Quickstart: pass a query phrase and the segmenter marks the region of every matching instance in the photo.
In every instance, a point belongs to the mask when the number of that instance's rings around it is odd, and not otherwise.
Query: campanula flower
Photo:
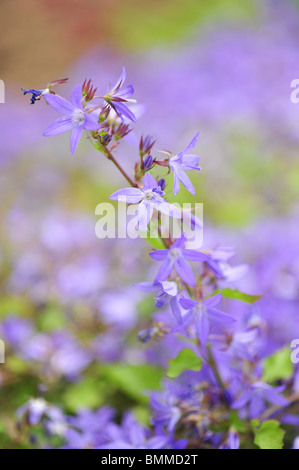
[[[223,312],[215,307],[218,305],[223,295],[219,293],[202,302],[198,302],[194,300],[184,298],[180,299],[180,303],[187,312],[184,316],[182,326],[185,327],[194,321],[197,334],[202,345],[206,344],[212,326],[221,326],[224,324],[230,324],[235,322],[234,318],[228,314]]]
[[[135,283],[135,287],[140,290],[147,292],[156,292],[158,297],[155,297],[155,305],[159,308],[163,307],[167,301],[169,297],[173,297],[177,295],[178,291],[176,283],[171,281],[164,281],[162,282],[158,281],[152,282],[144,282],[136,284]]]
[[[211,251],[209,260],[206,263],[210,270],[215,274],[217,278],[224,279],[231,282],[238,280],[246,274],[248,270],[248,265],[244,264],[238,265],[232,267],[227,261],[235,255],[235,250],[230,247],[218,247]]]
[[[23,95],[30,94],[32,95],[30,101],[31,104],[35,104],[36,101],[40,100],[42,95],[44,94],[45,90],[40,90],[32,89],[26,90],[22,88],[20,89],[23,91]]]
[[[58,119],[47,128],[43,135],[46,136],[54,136],[71,130],[70,142],[71,146],[71,153],[74,154],[84,129],[90,131],[99,129],[100,125],[87,111],[88,109],[84,109],[82,101],[82,85],[78,84],[74,89],[71,95],[71,102],[68,101],[56,94],[51,94],[49,93],[44,96],[50,106],[63,115],[64,116]]]
[[[279,394],[284,390],[285,386],[284,385],[276,387],[272,387],[266,383],[262,382],[255,382],[246,389],[241,394],[235,401],[232,405],[232,409],[241,409],[248,405],[249,407],[249,415],[251,419],[258,418],[265,408],[265,403],[266,401],[274,405],[282,406],[286,406],[289,404],[289,400]]]
[[[136,102],[136,101],[129,98],[134,94],[134,89],[132,85],[123,86],[126,79],[126,70],[123,66],[121,74],[118,80],[109,93],[104,96],[105,100],[114,111],[121,117],[125,117],[134,122],[136,122],[136,118],[134,114],[128,107],[125,103]]]
[[[181,322],[181,309],[177,295],[178,293],[178,288],[176,283],[172,281],[156,281],[152,282],[146,282],[135,284],[135,287],[142,291],[149,292],[154,292],[158,294],[155,298],[155,307],[162,308],[169,300],[173,315],[178,320],[176,321]]]
[[[138,213],[138,224],[139,230],[143,231],[147,229],[148,224],[152,217],[154,209],[166,215],[177,219],[181,218],[181,211],[175,206],[167,202],[163,197],[164,193],[161,188],[157,183],[153,176],[148,173],[146,173],[144,177],[144,182],[142,190],[138,188],[127,188],[114,192],[110,197],[111,200],[116,200],[126,202],[132,204],[139,204]]]
[[[198,132],[184,150],[180,152],[176,155],[170,158],[168,163],[174,175],[174,181],[173,192],[175,196],[178,193],[180,188],[180,181],[184,186],[191,194],[195,195],[195,189],[188,176],[183,172],[186,171],[195,169],[198,172],[202,169],[198,166],[200,157],[193,155],[188,154],[194,147],[198,139],[199,134]]]
[[[239,449],[240,445],[240,439],[238,433],[233,429],[231,429],[228,434],[226,441],[223,445],[220,446],[220,449],[235,449],[233,450]]]
[[[55,93],[51,91],[50,91],[52,87],[57,85],[66,83],[68,81],[68,77],[64,79],[60,79],[51,81],[47,86],[45,89],[38,90],[34,89],[24,90],[26,89],[21,88],[22,92],[23,90],[23,95],[30,94],[32,95],[30,101],[31,104],[35,104],[35,102],[40,100],[42,96],[46,95],[48,93]]]
[[[149,253],[152,258],[159,261],[163,261],[159,271],[156,277],[156,281],[165,281],[171,273],[173,268],[174,268],[183,281],[194,288],[195,284],[195,277],[193,272],[187,261],[193,261],[200,262],[208,260],[209,256],[195,250],[185,249],[186,238],[184,234],[178,239],[177,239],[170,249],[163,249],[154,251]]]

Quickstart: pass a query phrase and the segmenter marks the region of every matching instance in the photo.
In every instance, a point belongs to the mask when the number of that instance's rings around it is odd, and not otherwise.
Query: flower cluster
[[[59,434],[64,440],[62,446],[70,448],[208,448],[235,449],[248,444],[259,446],[264,424],[277,425],[276,418],[289,424],[298,424],[298,418],[288,411],[294,399],[290,396],[295,384],[283,375],[271,375],[265,364],[265,358],[275,351],[265,351],[265,330],[257,315],[251,315],[240,321],[232,301],[254,304],[261,296],[247,294],[227,286],[242,278],[247,272],[247,265],[231,266],[229,262],[234,253],[232,248],[217,246],[211,249],[194,250],[189,247],[186,233],[177,238],[171,234],[165,239],[161,214],[182,222],[186,216],[180,208],[167,200],[167,173],[173,173],[173,196],[180,192],[180,183],[194,196],[195,189],[186,171],[196,174],[200,171],[198,156],[191,154],[200,134],[195,135],[185,149],[176,154],[166,151],[154,154],[155,141],[151,136],[141,137],[138,158],[131,173],[126,172],[117,159],[114,152],[120,141],[132,131],[131,123],[137,121],[134,113],[133,86],[124,86],[126,74],[123,68],[120,78],[107,94],[98,97],[91,81],[75,86],[69,102],[57,94],[32,91],[34,101],[43,97],[52,108],[63,115],[47,128],[44,135],[51,136],[71,131],[71,153],[74,153],[84,130],[96,149],[115,165],[130,186],[116,191],[110,196],[111,200],[138,205],[138,231],[147,231],[150,222],[154,217],[159,226],[159,247],[148,254],[153,260],[161,263],[156,275],[146,282],[137,283],[135,287],[143,292],[155,294],[155,306],[159,309],[154,318],[147,321],[137,338],[150,347],[153,341],[165,341],[168,357],[162,391],[154,391],[149,395],[152,414],[150,430],[137,422],[130,413],[126,413],[121,424],[113,422],[113,410],[104,407],[94,412],[85,410],[72,417],[64,416],[42,399],[32,399],[20,409],[17,416],[33,425],[43,419],[50,433]],[[53,357],[53,348],[58,358],[52,364],[51,375],[63,375],[72,381],[94,358],[84,348],[80,350],[71,336],[49,335],[41,338],[41,349]],[[23,338],[30,340],[32,333],[30,326],[20,322],[18,338],[10,337],[10,322],[4,325],[3,334],[22,354],[30,354],[30,348],[24,348]],[[195,219],[189,217],[190,229]],[[283,431],[277,427],[279,437]],[[72,360],[76,355],[75,368]],[[156,176],[157,171],[166,171]]]

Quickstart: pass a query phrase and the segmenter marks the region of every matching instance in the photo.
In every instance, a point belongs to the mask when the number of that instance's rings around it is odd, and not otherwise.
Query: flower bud
[[[147,171],[148,170],[150,169],[153,163],[153,159],[151,155],[149,155],[151,154],[147,155],[143,162],[143,169]]]
[[[151,150],[155,142],[151,136],[146,136],[145,138],[141,137],[139,147],[140,155],[143,156],[149,153]]]
[[[162,190],[164,190],[166,186],[166,182],[164,178],[161,178],[158,182],[158,186],[160,186]]]

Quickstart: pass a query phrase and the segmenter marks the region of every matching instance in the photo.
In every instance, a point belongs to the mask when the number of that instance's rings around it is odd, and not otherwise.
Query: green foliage
[[[179,375],[186,370],[192,370],[197,371],[201,370],[202,366],[202,359],[195,354],[191,349],[183,349],[176,358],[169,360],[169,366],[167,372],[167,376],[171,378],[175,378]]]
[[[160,389],[160,385],[163,375],[163,371],[159,368],[145,364],[115,364],[100,368],[105,379],[118,388],[129,397],[141,403],[147,403],[148,399],[146,392],[149,390],[153,390]]]
[[[63,328],[66,324],[66,320],[61,309],[58,307],[53,305],[49,305],[42,313],[39,317],[38,320],[38,325],[40,329],[47,332]]]
[[[103,384],[97,380],[92,378],[88,378],[83,381],[68,386],[63,396],[64,403],[69,410],[74,412],[79,409],[84,407],[95,408],[99,406],[103,403]]]
[[[118,13],[115,17],[112,25],[114,34],[123,48],[140,49],[151,46],[178,40],[183,36],[195,30],[205,22],[212,19],[228,19],[231,21],[238,18],[252,16],[255,4],[250,0],[243,0],[241,3],[236,0],[219,0],[209,1],[187,0],[183,2],[179,0],[164,0],[164,2],[141,2],[137,0],[131,0],[122,6],[119,6]]]
[[[263,296],[261,295],[254,295],[243,293],[236,289],[225,288],[225,289],[215,291],[218,293],[222,293],[223,297],[242,301],[248,303],[252,304],[258,300]]]
[[[260,426],[256,426],[255,419],[253,423],[253,428],[255,436],[254,443],[262,449],[282,449],[283,445],[283,439],[285,431],[280,428],[280,423],[275,420],[271,420],[263,422]]]
[[[290,350],[288,346],[287,346],[282,349],[278,351],[264,360],[264,371],[263,378],[265,382],[270,382],[281,379],[287,379],[291,377],[293,373],[293,365],[291,361],[290,354]]]

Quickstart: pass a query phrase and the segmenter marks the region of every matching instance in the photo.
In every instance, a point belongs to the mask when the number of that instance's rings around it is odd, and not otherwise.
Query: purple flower
[[[32,95],[30,101],[31,104],[35,104],[36,101],[40,100],[42,95],[44,94],[45,90],[40,90],[32,89],[26,90],[22,88],[20,89],[23,91],[23,95],[30,94]]]
[[[105,434],[105,430],[110,423],[114,415],[114,411],[108,406],[104,406],[94,411],[87,409],[81,409],[76,416],[69,417],[68,420],[70,426],[66,433],[67,444],[65,447],[69,449],[84,449],[98,447],[106,441]]]
[[[235,319],[229,315],[214,307],[221,302],[222,294],[220,293],[209,298],[202,302],[197,302],[197,301],[184,298],[180,299],[180,303],[187,312],[183,318],[182,327],[187,327],[194,319],[197,335],[202,345],[205,345],[208,340],[209,333],[212,326],[220,326],[223,324],[230,324],[236,321]]]
[[[121,118],[123,116],[136,123],[136,118],[132,111],[127,107],[125,103],[129,102],[133,103],[137,102],[135,100],[129,99],[133,94],[134,90],[132,85],[130,85],[123,87],[123,85],[126,79],[126,70],[123,66],[121,74],[118,80],[114,86],[108,94],[103,97],[107,102]]]
[[[175,395],[166,391],[164,392],[153,392],[151,395],[150,405],[153,412],[153,423],[158,426],[166,426],[168,432],[173,433],[177,424],[181,418],[182,412],[178,406],[176,406],[177,399]]]
[[[269,402],[274,405],[283,406],[287,406],[290,402],[285,398],[279,394],[284,390],[285,386],[272,387],[264,382],[256,382],[240,394],[239,396],[232,405],[232,409],[241,409],[248,405],[249,405],[249,414],[251,419],[258,418],[265,409],[265,401]]]
[[[135,287],[142,291],[149,292],[155,292],[158,294],[155,298],[155,307],[162,308],[170,299],[170,304],[172,312],[176,319],[180,322],[181,320],[181,307],[180,307],[177,295],[178,291],[177,284],[172,281],[155,281],[153,282],[146,282],[135,284]]]
[[[164,434],[155,435],[151,437],[149,430],[136,421],[131,414],[128,413],[124,418],[121,426],[117,426],[116,424],[112,423],[107,426],[106,431],[108,442],[98,448],[103,449],[160,449],[168,447],[170,438]]]
[[[74,154],[80,139],[82,135],[83,129],[90,131],[96,130],[100,127],[99,123],[94,120],[83,107],[82,100],[82,85],[78,84],[74,89],[71,95],[71,102],[68,101],[56,94],[52,94],[48,93],[44,95],[46,100],[50,106],[63,115],[63,117],[59,118],[46,129],[43,135],[46,136],[54,136],[71,130],[70,142],[71,144],[71,153]]]
[[[174,268],[183,281],[194,288],[195,284],[195,277],[193,272],[187,261],[193,261],[200,262],[208,260],[209,256],[198,251],[184,248],[186,240],[184,233],[175,243],[174,243],[170,249],[163,249],[154,251],[149,253],[152,258],[159,261],[163,261],[155,280],[158,281],[165,281],[171,273],[172,269]]]
[[[25,415],[28,417],[28,421],[31,425],[35,425],[40,422],[42,418],[46,413],[48,411],[49,407],[48,403],[42,398],[32,398],[23,405],[16,411],[16,415],[19,419],[24,417]]]
[[[244,264],[233,267],[226,262],[235,255],[234,249],[230,247],[220,247],[213,250],[210,254],[210,259],[206,263],[210,270],[215,274],[217,278],[224,279],[231,282],[237,280],[238,280],[244,276],[248,270],[248,265]]]
[[[168,216],[175,218],[181,218],[181,211],[175,206],[169,203],[162,197],[164,193],[161,188],[157,183],[153,176],[146,172],[144,179],[143,189],[135,188],[127,188],[116,191],[110,197],[111,200],[116,200],[134,204],[139,204],[138,213],[138,226],[139,230],[143,231],[147,229],[147,226],[152,217],[154,209]]]
[[[154,282],[144,282],[136,284],[135,283],[135,287],[140,290],[147,292],[157,292],[157,297],[155,297],[155,306],[159,308],[163,307],[167,301],[169,297],[173,297],[177,295],[177,283],[170,281],[162,281],[164,282],[157,281]]]
[[[184,186],[191,194],[195,195],[195,189],[188,176],[183,172],[186,171],[196,169],[199,173],[200,167],[198,166],[200,157],[193,155],[188,154],[194,147],[198,139],[199,134],[198,132],[184,150],[180,152],[175,156],[169,159],[169,166],[172,170],[174,174],[174,181],[173,192],[175,196],[180,188],[180,181]]]
[[[220,445],[220,449],[232,449],[234,450],[239,449],[240,445],[240,441],[238,433],[234,430],[230,430],[228,434],[226,442],[221,447]]]

